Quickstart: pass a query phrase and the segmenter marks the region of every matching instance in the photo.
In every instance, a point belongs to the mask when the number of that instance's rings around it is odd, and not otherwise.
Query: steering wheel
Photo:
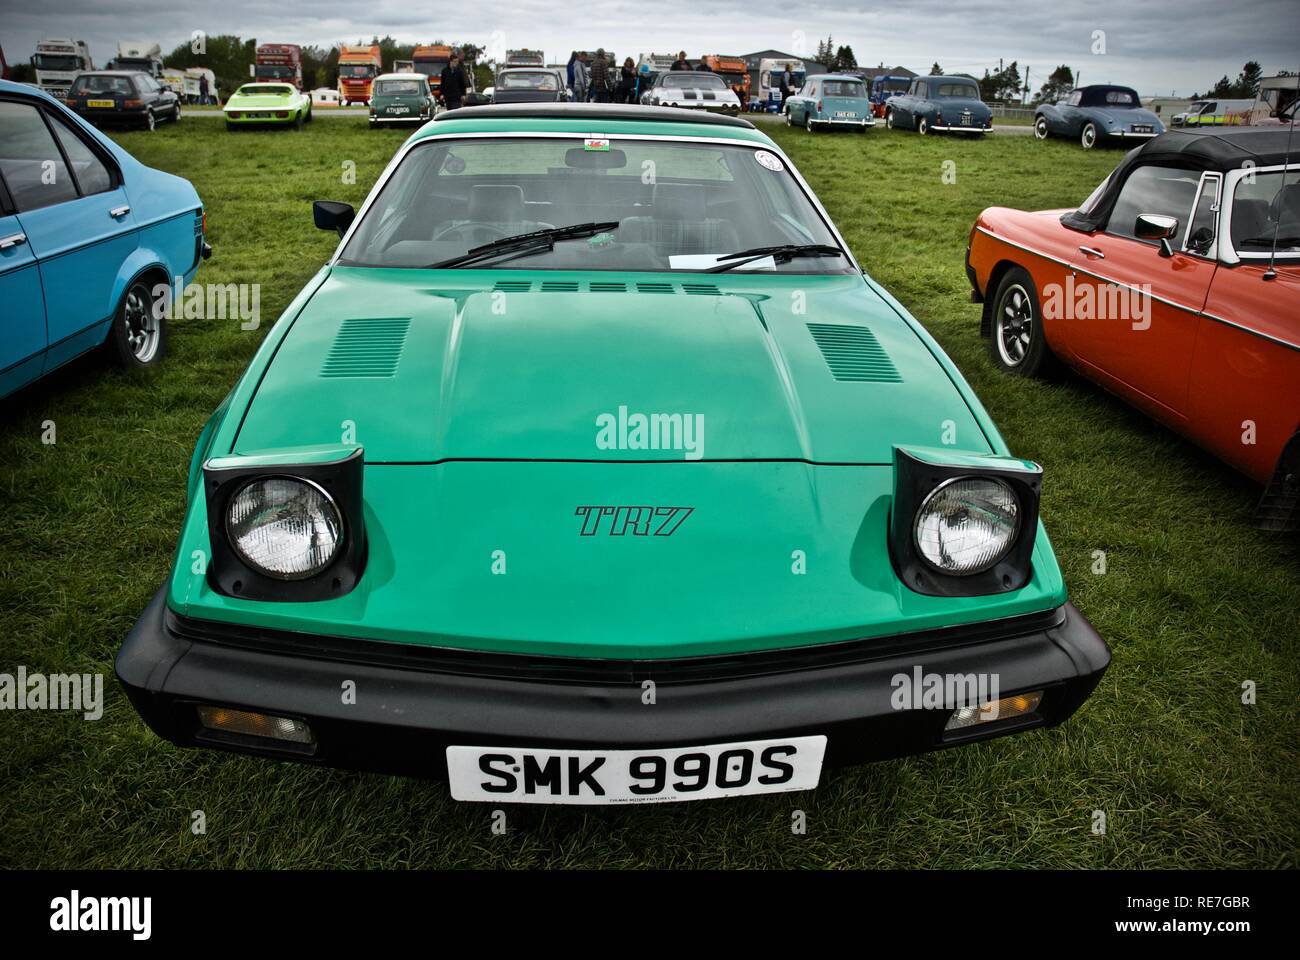
[[[459,239],[471,245],[489,242],[509,235],[506,229],[481,223],[464,223],[450,225],[440,230],[433,236],[432,241],[439,241],[453,239]]]

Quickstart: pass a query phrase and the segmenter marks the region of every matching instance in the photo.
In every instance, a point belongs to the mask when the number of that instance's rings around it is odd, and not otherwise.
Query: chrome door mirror
[[[1172,257],[1173,251],[1168,240],[1177,233],[1179,223],[1177,218],[1158,214],[1141,214],[1136,219],[1134,230],[1135,237],[1140,240],[1158,240],[1160,244],[1160,256],[1165,257]]]

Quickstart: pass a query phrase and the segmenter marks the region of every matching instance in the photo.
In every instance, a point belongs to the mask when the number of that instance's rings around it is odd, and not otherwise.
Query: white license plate
[[[1133,125],[1132,128],[1133,132],[1146,133],[1152,132],[1153,128],[1149,125]]]
[[[268,119],[273,115],[269,112],[249,112],[244,114],[245,117],[255,119]]]
[[[854,113],[850,111],[836,111],[835,114],[836,117],[842,117],[851,118],[856,117]]]
[[[389,109],[389,113],[394,114],[407,114],[410,112],[410,108],[406,107],[394,107]]]
[[[634,750],[572,750],[513,747],[448,746],[446,753],[451,797],[460,801],[590,805],[656,803],[720,798],[811,789],[818,785],[827,739],[820,735],[682,748]]]

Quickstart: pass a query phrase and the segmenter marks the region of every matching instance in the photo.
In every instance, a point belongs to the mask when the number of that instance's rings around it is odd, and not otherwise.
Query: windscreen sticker
[[[584,138],[584,150],[589,151],[609,151],[610,147],[609,139],[604,136],[592,135]]]
[[[766,169],[776,172],[780,172],[784,169],[781,160],[774,154],[768,151],[762,150],[758,150],[754,155],[757,162]]]

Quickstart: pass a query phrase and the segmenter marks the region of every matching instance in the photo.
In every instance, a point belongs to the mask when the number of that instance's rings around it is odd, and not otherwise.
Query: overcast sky
[[[1031,86],[1036,90],[1055,66],[1065,62],[1081,73],[1082,82],[1115,82],[1135,86],[1142,95],[1183,95],[1206,88],[1225,73],[1234,78],[1248,59],[1259,60],[1267,76],[1281,69],[1300,70],[1300,9],[1294,0],[1056,0],[1037,4],[1004,0],[898,0],[887,5],[856,0],[594,0],[562,4],[553,0],[497,0],[491,3],[423,3],[406,0],[319,0],[312,2],[249,0],[60,0],[42,3],[0,0],[0,44],[10,62],[26,62],[41,37],[71,37],[89,42],[97,67],[112,56],[120,39],[158,41],[166,53],[194,31],[323,46],[389,33],[402,42],[471,41],[490,49],[540,46],[551,60],[565,60],[570,49],[604,47],[634,58],[640,52],[743,53],[772,48],[810,56],[825,35],[852,47],[861,66],[901,64],[924,74],[936,59],[946,72],[982,73],[998,66],[999,58],[1029,66]],[[1104,31],[1104,54],[1093,53],[1095,31]]]

